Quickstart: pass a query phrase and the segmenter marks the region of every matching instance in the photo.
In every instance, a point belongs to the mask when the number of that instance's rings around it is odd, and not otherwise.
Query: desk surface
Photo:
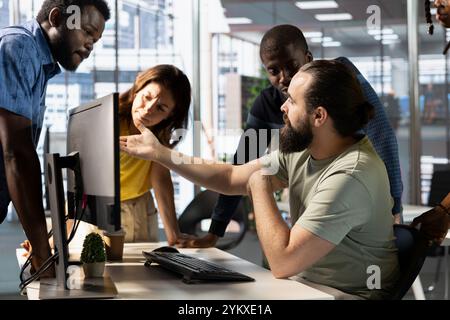
[[[107,263],[106,272],[110,275],[116,286],[119,293],[117,299],[147,299],[170,300],[299,300],[303,299],[314,300],[332,300],[333,296],[298,282],[286,279],[275,279],[270,271],[225,252],[215,248],[201,249],[179,249],[184,253],[214,262],[223,266],[253,277],[256,281],[239,283],[214,283],[186,284],[177,276],[155,265],[149,268],[144,266],[145,259],[142,255],[142,250],[149,251],[165,244],[166,243],[130,243],[125,245],[123,262],[113,263]],[[39,283],[32,283],[27,290],[28,299],[38,299],[39,293]]]

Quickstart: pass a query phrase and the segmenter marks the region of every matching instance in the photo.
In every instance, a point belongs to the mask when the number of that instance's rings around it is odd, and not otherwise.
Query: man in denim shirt
[[[234,157],[234,164],[241,164],[246,163],[262,156],[266,150],[271,138],[271,130],[283,128],[283,112],[279,109],[286,100],[285,95],[291,80],[294,75],[303,65],[312,61],[313,57],[302,33],[297,27],[290,25],[280,25],[272,28],[264,36],[261,42],[260,51],[261,59],[266,69],[271,86],[263,90],[255,101],[247,119],[246,131],[253,129],[257,132],[258,142],[251,147],[257,148],[256,152],[250,149],[249,139],[245,139],[245,133],[241,138],[237,151]],[[397,222],[401,222],[401,198],[403,187],[401,179],[398,151],[398,147],[394,131],[390,125],[383,106],[375,92],[356,67],[346,58],[341,57],[336,59],[354,71],[361,86],[365,99],[375,107],[375,116],[368,124],[364,130],[386,167],[389,178],[391,195],[394,200],[392,212]],[[215,245],[219,237],[223,236],[226,228],[239,203],[241,196],[232,196],[220,195],[212,216],[212,223],[208,234],[202,238],[194,239],[185,244],[190,247],[209,247]],[[264,139],[261,145],[259,139]]]
[[[69,71],[75,71],[82,61],[90,55],[94,45],[102,35],[106,22],[111,15],[107,3],[103,0],[76,1],[60,0],[45,0],[37,17],[21,26],[12,26],[0,29],[0,200],[0,224],[4,220],[10,200],[14,204],[26,235],[33,248],[32,266],[36,269],[50,256],[50,252],[42,200],[42,188],[40,164],[35,148],[38,142],[45,110],[45,99],[47,83],[52,77],[61,72],[59,65]],[[81,15],[73,16],[74,10],[73,5],[80,9]],[[55,269],[51,268],[43,276],[52,276]]]

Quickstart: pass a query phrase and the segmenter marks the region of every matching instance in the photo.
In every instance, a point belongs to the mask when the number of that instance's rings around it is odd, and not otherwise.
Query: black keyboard
[[[200,281],[254,281],[254,279],[243,274],[233,271],[210,262],[206,261],[180,253],[166,252],[147,252],[143,251],[143,255],[147,259],[146,266],[148,266],[152,263],[158,263],[161,267],[182,275],[184,282],[189,283]]]

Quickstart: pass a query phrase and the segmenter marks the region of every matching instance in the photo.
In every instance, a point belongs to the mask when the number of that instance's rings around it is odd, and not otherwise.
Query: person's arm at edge
[[[412,227],[416,227],[421,224],[420,230],[430,242],[430,246],[433,242],[439,246],[445,239],[450,228],[450,193],[448,193],[444,199],[437,206],[415,218],[411,224]]]

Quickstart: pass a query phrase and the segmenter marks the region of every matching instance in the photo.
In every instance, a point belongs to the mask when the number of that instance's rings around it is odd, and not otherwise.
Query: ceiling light
[[[383,36],[378,35],[374,36],[375,40],[379,41],[380,40],[395,40],[399,39],[399,36],[396,34],[391,34],[387,35],[383,35]]]
[[[253,21],[251,19],[244,17],[237,17],[233,18],[228,18],[226,19],[228,24],[251,24]]]
[[[318,37],[316,38],[312,38],[311,37],[310,42],[314,43],[329,42],[333,41],[334,40],[330,37]]]
[[[334,8],[338,8],[338,4],[334,1],[298,1],[295,3],[297,7],[304,10],[315,9],[323,9]]]
[[[436,15],[437,13],[437,8],[431,8],[430,11],[431,16],[432,15]]]
[[[381,30],[379,29],[369,29],[368,32],[369,35],[375,35],[384,34],[382,35],[393,34],[394,32],[394,30],[389,28],[385,28]]]
[[[321,45],[324,47],[339,47],[341,46],[341,42],[337,41],[333,41],[329,42],[326,42]]]
[[[322,32],[303,32],[304,37],[307,38],[313,38],[322,37]]]
[[[383,45],[388,45],[393,44],[401,42],[397,40],[392,40],[386,39],[381,41]]]
[[[315,17],[317,20],[322,21],[333,21],[346,20],[350,20],[353,18],[351,14],[347,13],[338,13],[336,14],[316,14]]]

